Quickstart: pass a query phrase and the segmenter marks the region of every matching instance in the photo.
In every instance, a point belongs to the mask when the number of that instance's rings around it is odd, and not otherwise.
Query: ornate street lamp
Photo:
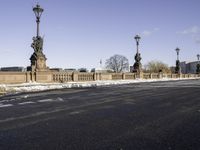
[[[33,37],[33,41],[31,45],[31,46],[34,50],[34,52],[31,57],[30,59],[31,61],[31,71],[45,71],[47,70],[46,63],[47,58],[46,57],[43,52],[43,39],[39,34],[39,25],[41,16],[44,10],[43,11],[43,7],[42,9],[38,3],[33,9],[34,14],[35,12],[37,27],[37,33],[36,37]]]
[[[176,62],[175,73],[180,74],[181,72],[180,65],[179,54],[180,50],[181,49],[177,48],[175,50],[177,54],[177,58]]]
[[[37,33],[36,37],[33,37],[33,42],[31,46],[34,50],[36,54],[37,53],[42,53],[43,49],[43,39],[44,38],[40,37],[39,32],[39,25],[41,16],[44,10],[42,9],[44,8],[39,7],[41,6],[37,4],[36,7],[33,8],[33,12],[35,13],[37,26]]]
[[[137,35],[133,38],[135,38],[136,42],[137,51],[135,57],[135,62],[133,66],[133,72],[135,72],[140,73],[142,69],[142,65],[140,61],[141,61],[142,58],[141,57],[139,51],[139,42],[141,38],[139,35]]]
[[[137,53],[139,53],[139,48],[138,50],[139,46],[139,42],[141,38],[139,35],[136,35],[135,37],[137,49]]]
[[[181,49],[177,48],[175,50],[177,53],[177,60],[179,60],[179,54],[180,50]]]
[[[39,37],[39,25],[41,16],[44,10],[42,9],[44,8],[39,7],[41,6],[37,4],[36,7],[33,8],[34,14],[35,12],[37,26],[37,37]]]
[[[200,61],[199,63],[200,55],[198,53],[197,56],[197,60],[198,60],[196,68],[196,73],[199,74],[200,74]]]

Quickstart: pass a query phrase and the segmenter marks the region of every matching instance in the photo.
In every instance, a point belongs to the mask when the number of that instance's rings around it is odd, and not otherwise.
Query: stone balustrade
[[[52,76],[52,81],[55,82],[68,82],[73,81],[73,74],[72,73],[68,73],[64,72],[65,73],[61,72],[57,72],[59,73],[53,73]]]
[[[200,74],[174,74],[154,73],[142,73],[138,74],[134,73],[92,73],[72,72],[56,72],[46,71],[43,71],[39,72],[0,72],[0,84],[6,84],[25,83],[30,82],[49,83],[55,83],[74,82],[83,82],[87,81],[106,80],[132,80],[140,78],[147,79],[152,79],[171,78],[200,78]]]
[[[112,73],[112,80],[122,80],[123,78],[123,74],[121,73]]]
[[[136,79],[136,74],[134,73],[124,73],[126,81],[127,80],[132,80]]]
[[[152,78],[151,73],[144,73],[143,75],[143,79],[151,79]]]
[[[95,73],[78,73],[78,81],[94,81],[95,79]]]

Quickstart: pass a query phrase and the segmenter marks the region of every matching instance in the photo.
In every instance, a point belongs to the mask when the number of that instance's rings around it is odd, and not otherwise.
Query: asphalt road
[[[119,85],[103,87],[68,89],[11,95],[0,97],[0,150],[200,150],[200,80],[188,80],[186,81],[156,82],[154,83],[141,83],[126,85]]]

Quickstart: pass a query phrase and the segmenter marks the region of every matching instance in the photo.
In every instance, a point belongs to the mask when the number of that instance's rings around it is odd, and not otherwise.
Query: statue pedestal
[[[31,61],[31,71],[47,71],[48,69],[48,67],[46,65],[46,60],[47,60],[45,56],[42,52],[40,52],[36,53],[38,52],[34,52],[31,57],[30,59]]]

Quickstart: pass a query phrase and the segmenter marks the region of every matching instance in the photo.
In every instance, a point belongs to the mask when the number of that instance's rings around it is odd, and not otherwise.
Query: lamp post
[[[177,48],[175,50],[177,54],[177,58],[176,62],[175,73],[180,74],[181,73],[180,66],[179,54],[180,50],[181,49]]]
[[[140,62],[142,58],[141,57],[139,51],[139,42],[141,38],[139,35],[137,35],[134,37],[136,41],[136,45],[137,51],[135,57],[135,62],[133,66],[133,72],[140,73],[141,71],[142,66],[141,62]]]
[[[137,50],[137,55],[139,52],[139,42],[141,38],[139,35],[136,35],[135,37]]]
[[[180,50],[181,49],[177,48],[175,50],[177,53],[177,60],[179,60],[179,54]]]
[[[36,54],[37,53],[41,53],[42,55],[43,47],[43,39],[44,38],[40,37],[39,32],[39,25],[41,16],[43,11],[44,11],[43,8],[39,7],[41,6],[37,4],[33,9],[34,14],[35,12],[37,27],[37,33],[36,37],[33,37],[33,42],[31,46],[34,50]]]
[[[38,3],[33,9],[34,14],[35,12],[37,26],[37,30],[36,37],[33,37],[33,41],[31,45],[31,46],[34,50],[34,53],[32,55],[30,59],[31,61],[31,71],[45,71],[47,70],[46,63],[47,58],[46,57],[43,52],[43,38],[40,36],[39,31],[39,25],[41,16],[44,10],[43,7],[42,9]]]
[[[37,26],[37,37],[39,37],[39,25],[41,16],[43,11],[44,11],[43,8],[39,7],[41,6],[37,4],[36,7],[33,8],[34,14],[35,12]]]
[[[199,74],[200,74],[200,61],[199,63],[200,55],[198,53],[197,56],[197,60],[198,60],[196,68],[196,73]]]

